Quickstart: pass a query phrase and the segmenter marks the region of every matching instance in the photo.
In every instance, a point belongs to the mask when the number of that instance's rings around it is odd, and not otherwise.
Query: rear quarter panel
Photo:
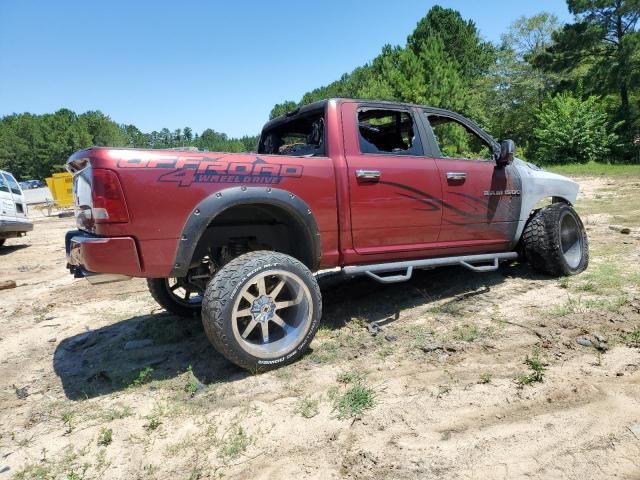
[[[167,276],[174,262],[178,242],[187,218],[199,202],[205,198],[229,187],[246,186],[270,186],[288,191],[304,200],[312,211],[320,231],[322,247],[321,265],[333,264],[338,256],[336,187],[331,159],[327,157],[291,157],[268,155],[216,153],[212,152],[199,153],[154,150],[118,149],[94,149],[90,154],[92,167],[111,169],[117,172],[123,189],[130,217],[130,223],[97,225],[96,234],[107,236],[133,236],[138,243],[141,254],[144,276]]]

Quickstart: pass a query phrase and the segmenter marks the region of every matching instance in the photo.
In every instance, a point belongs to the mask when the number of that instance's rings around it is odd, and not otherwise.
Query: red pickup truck
[[[339,267],[347,275],[363,274],[384,283],[408,280],[414,270],[456,264],[477,272],[496,270],[500,261],[525,257],[534,268],[552,275],[579,274],[588,264],[588,243],[583,224],[571,206],[579,192],[577,183],[514,158],[514,144],[510,139],[499,144],[473,122],[451,111],[401,103],[332,99],[311,104],[266,123],[254,154],[240,154],[109,148],[92,148],[73,154],[66,166],[73,175],[77,230],[68,232],[65,243],[70,271],[95,283],[145,276],[152,295],[167,310],[183,316],[201,312],[205,330],[213,345],[230,360],[245,368],[269,368],[289,363],[303,355],[317,329],[321,318],[321,294],[313,271]],[[543,198],[552,200],[545,208],[535,208]]]

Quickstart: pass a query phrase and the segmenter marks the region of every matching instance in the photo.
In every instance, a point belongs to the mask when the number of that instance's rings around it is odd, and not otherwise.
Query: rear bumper
[[[80,231],[70,231],[66,233],[65,242],[68,269],[77,277],[85,277],[92,283],[102,283],[126,279],[133,276],[141,276],[141,266],[138,251],[135,240],[130,237],[100,237]]]
[[[0,220],[0,238],[7,238],[11,237],[20,236],[24,234],[33,230],[33,225],[30,221],[26,220]]]

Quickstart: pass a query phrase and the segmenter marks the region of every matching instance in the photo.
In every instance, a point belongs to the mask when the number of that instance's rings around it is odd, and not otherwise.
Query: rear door
[[[514,166],[498,166],[493,158],[495,145],[488,135],[471,122],[450,112],[424,110],[424,117],[427,121],[428,135],[432,135],[433,154],[438,171],[443,193],[443,215],[439,241],[454,245],[464,245],[487,251],[507,248],[515,236],[520,209],[521,193],[520,178]]]
[[[0,172],[0,220],[15,222],[16,220],[16,207],[11,192],[8,181],[4,172]]]
[[[345,151],[350,198],[351,227],[354,250],[359,254],[384,254],[396,252],[420,250],[437,241],[441,219],[441,211],[437,202],[441,194],[441,186],[435,161],[431,158],[425,157],[416,116],[421,113],[413,108],[384,104],[344,103],[342,109]]]

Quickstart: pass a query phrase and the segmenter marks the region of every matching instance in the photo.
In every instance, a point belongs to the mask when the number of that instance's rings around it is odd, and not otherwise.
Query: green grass
[[[137,375],[130,382],[126,382],[129,386],[133,387],[137,387],[141,385],[145,384],[151,381],[152,374],[154,369],[150,367],[146,367],[139,371]]]
[[[636,329],[629,333],[625,335],[625,339],[627,343],[631,346],[635,346],[640,347],[640,326],[636,328]]]
[[[189,365],[187,371],[187,379],[184,386],[184,390],[188,395],[192,397],[196,394],[198,387],[199,382],[198,381],[193,373],[192,367],[193,366]]]
[[[102,428],[98,436],[97,440],[97,444],[100,446],[107,446],[111,444],[112,440],[113,432],[111,428]]]
[[[360,382],[365,380],[366,376],[365,372],[354,371],[356,370],[352,371],[342,372],[337,375],[336,380],[339,383],[346,384],[350,384]]]
[[[485,372],[480,375],[479,383],[482,384],[487,384],[491,383],[493,376],[492,374],[488,372]]]
[[[529,367],[530,371],[528,374],[524,374],[518,377],[517,381],[520,386],[527,385],[538,382],[543,382],[544,378],[545,367],[540,357],[539,349],[535,348],[531,356],[527,355],[523,363]]]
[[[319,399],[315,399],[309,396],[300,399],[297,405],[296,412],[305,418],[312,418],[319,414]]]
[[[611,176],[636,176],[640,177],[640,165],[636,164],[630,165],[613,165],[591,162],[586,164],[553,165],[543,166],[545,169],[555,173],[571,176],[600,176],[604,177]]]
[[[375,402],[375,393],[372,387],[368,386],[364,381],[358,381],[354,383],[342,393],[334,396],[334,408],[337,412],[340,419],[353,418],[361,417],[364,412],[374,406]]]
[[[453,339],[466,342],[473,342],[479,338],[480,338],[480,332],[477,326],[473,324],[463,324],[465,325],[455,327],[453,331]]]
[[[222,457],[230,458],[231,459],[236,458],[240,455],[245,452],[248,447],[252,443],[252,439],[241,426],[237,425],[233,425],[229,431],[225,434],[221,440],[221,444],[219,452]]]

